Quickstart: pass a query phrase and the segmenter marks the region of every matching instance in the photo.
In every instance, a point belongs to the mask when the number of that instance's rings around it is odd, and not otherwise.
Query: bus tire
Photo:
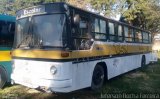
[[[97,91],[98,90],[102,87],[104,82],[104,78],[105,74],[104,73],[104,69],[101,65],[97,64],[94,69],[92,77],[91,88],[93,91]]]
[[[2,89],[6,83],[7,81],[7,77],[5,69],[2,67],[0,67],[0,89]]]
[[[141,61],[141,67],[144,67],[146,64],[146,60],[145,55],[143,55]]]

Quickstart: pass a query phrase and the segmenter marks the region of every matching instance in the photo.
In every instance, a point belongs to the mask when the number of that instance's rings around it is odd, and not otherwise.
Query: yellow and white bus
[[[127,24],[112,20],[104,17],[72,6],[65,3],[50,3],[27,8],[17,11],[16,18],[17,18],[16,25],[16,33],[14,45],[14,49],[12,53],[13,62],[12,83],[15,83],[30,87],[31,88],[42,89],[46,91],[57,92],[69,92],[80,89],[84,88],[89,87],[94,90],[101,88],[105,80],[110,79],[119,75],[140,67],[150,63],[153,59],[152,54],[152,45],[151,34],[147,31],[131,26]]]

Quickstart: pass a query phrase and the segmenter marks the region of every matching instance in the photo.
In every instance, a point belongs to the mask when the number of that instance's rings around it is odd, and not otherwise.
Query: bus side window
[[[97,19],[95,19],[94,22],[94,32],[100,32],[99,20]]]
[[[124,31],[125,41],[129,41],[129,28],[126,26],[124,26]]]
[[[111,41],[115,41],[116,40],[115,27],[114,23],[110,22],[108,23],[109,29],[109,38]]]
[[[123,41],[123,34],[122,25],[118,25],[118,41]]]
[[[14,22],[0,21],[0,45],[7,46],[12,46],[14,37],[15,25],[15,23]]]
[[[149,35],[149,43],[152,43],[152,37],[150,32]]]
[[[133,42],[134,41],[133,37],[134,37],[133,33],[133,29],[131,28],[129,28],[128,40],[129,42]]]
[[[143,43],[149,43],[149,36],[147,32],[142,32],[143,39]]]
[[[73,42],[73,46],[75,50],[85,50],[90,49],[90,42],[89,41],[92,37],[90,33],[89,26],[89,19],[85,17],[81,16],[80,17],[80,21],[79,26],[74,26],[72,29],[72,34]]]
[[[124,26],[124,31],[125,37],[125,41],[129,42],[133,42],[133,29],[129,27]]]
[[[141,31],[137,30],[136,29],[135,38],[135,42],[140,43],[142,43],[142,35]]]
[[[7,26],[7,22],[3,21],[0,21],[0,26],[1,24],[0,30],[1,34],[7,34],[8,32]]]
[[[142,32],[140,30],[138,33],[138,38],[140,43],[142,43]]]
[[[94,24],[93,34],[94,33],[96,41],[97,40],[106,40],[106,21],[103,21],[105,20],[95,18],[94,21],[93,25]]]

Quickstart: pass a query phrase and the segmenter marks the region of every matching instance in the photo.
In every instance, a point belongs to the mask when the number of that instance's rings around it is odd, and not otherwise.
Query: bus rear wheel
[[[142,57],[141,63],[141,67],[144,67],[146,64],[146,59],[144,55]]]
[[[96,65],[96,67],[94,69],[92,79],[91,88],[93,91],[97,91],[98,90],[103,86],[104,80],[104,75],[105,77],[104,72],[104,68],[100,65]]]
[[[0,89],[2,89],[6,83],[7,81],[6,71],[1,67],[0,68]]]

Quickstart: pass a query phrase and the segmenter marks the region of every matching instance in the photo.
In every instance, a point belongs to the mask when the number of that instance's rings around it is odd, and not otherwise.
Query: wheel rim
[[[103,70],[102,72],[100,68],[98,68],[94,73],[93,79],[93,83],[96,85],[98,85],[102,83],[104,78],[104,75]]]

